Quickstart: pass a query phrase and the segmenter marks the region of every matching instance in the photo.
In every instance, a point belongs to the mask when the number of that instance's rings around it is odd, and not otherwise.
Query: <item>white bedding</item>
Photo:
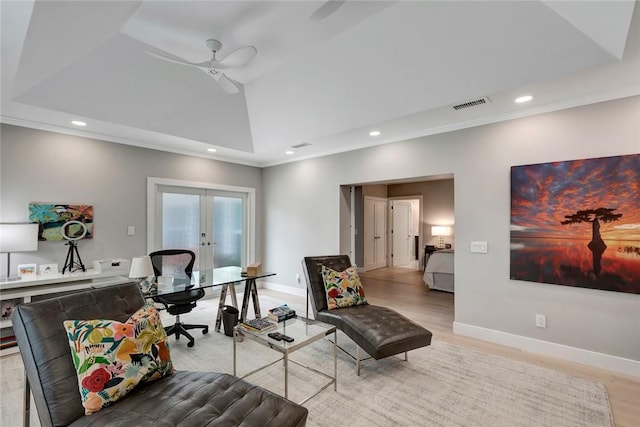
[[[424,282],[430,288],[450,292],[454,292],[454,251],[451,249],[447,250],[441,250],[434,252],[429,256],[423,278]]]

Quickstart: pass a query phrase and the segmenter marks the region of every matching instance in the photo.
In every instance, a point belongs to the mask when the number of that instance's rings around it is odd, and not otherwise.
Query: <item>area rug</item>
[[[468,349],[436,340],[431,346],[409,352],[409,359],[406,363],[402,357],[391,357],[377,361],[371,360],[363,362],[361,376],[356,376],[354,360],[338,350],[338,381],[337,392],[330,386],[304,404],[309,410],[308,427],[364,426],[536,426],[592,426],[605,427],[614,425],[606,389],[602,384],[574,377],[548,369]],[[213,337],[198,337],[196,346],[209,355],[203,359],[194,357],[193,352],[181,343],[172,346],[172,355],[177,369],[209,369],[209,364],[216,365],[218,371],[228,372],[232,371],[232,339],[215,333]],[[238,375],[243,375],[280,357],[277,352],[246,340],[237,344]],[[289,363],[289,399],[302,401],[325,384],[327,379]],[[332,344],[324,339],[293,353],[290,358],[329,374],[333,373]],[[284,395],[284,370],[280,362],[269,368],[249,376],[247,380],[279,394]],[[354,351],[356,347],[345,335],[339,334],[339,344]],[[207,343],[212,338],[217,342],[215,350]]]
[[[338,388],[329,387],[304,404],[309,410],[308,427],[410,426],[547,426],[551,427],[588,426],[608,427],[613,425],[607,392],[602,384],[505,358],[471,350],[434,339],[431,346],[409,352],[409,359],[406,363],[402,357],[391,357],[377,361],[371,360],[363,362],[361,376],[356,376],[354,360],[338,350]],[[188,348],[184,339],[177,341],[171,338],[171,354],[176,369],[232,373],[233,369],[233,351],[232,339],[212,330],[206,336],[196,332],[196,346]],[[21,406],[7,403],[21,401],[23,370],[19,355],[3,358],[1,369],[2,401],[0,425],[20,425],[22,421]],[[255,343],[245,340],[237,344],[237,366],[239,376],[279,359],[279,353]],[[290,363],[289,376],[289,399],[302,401],[326,384],[326,378]],[[293,359],[327,373],[333,374],[332,344],[324,339],[291,354]],[[246,380],[279,394],[284,395],[284,371],[281,363],[276,363],[269,368],[249,376]],[[194,323],[211,322],[215,317],[215,305],[190,313],[189,321]],[[339,334],[339,343],[352,353],[356,346],[343,335]],[[39,426],[35,409],[32,413],[32,426]]]

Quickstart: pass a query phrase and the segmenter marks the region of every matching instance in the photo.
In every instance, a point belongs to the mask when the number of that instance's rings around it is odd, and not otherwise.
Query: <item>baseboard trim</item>
[[[288,286],[276,283],[261,281],[257,287],[276,291],[279,292],[290,294],[303,297],[306,297],[306,288],[300,288]]]
[[[563,359],[635,377],[640,377],[640,361],[633,360],[569,346],[536,339],[466,324],[459,322],[454,322],[453,327],[454,334],[461,335],[515,348],[530,352]]]

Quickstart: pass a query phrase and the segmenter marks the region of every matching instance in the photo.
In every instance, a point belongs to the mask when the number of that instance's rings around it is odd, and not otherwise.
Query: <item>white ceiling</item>
[[[0,1],[1,25],[1,120],[5,123],[93,137],[110,141],[261,166],[266,166],[579,105],[640,94],[640,9],[634,1],[347,1],[327,18],[317,21],[308,19],[325,1]],[[254,45],[259,53],[251,63],[226,74],[245,86],[237,96],[223,93],[213,79],[199,70],[164,61],[145,54],[145,50],[193,62],[209,60],[205,39],[214,38],[224,43],[219,58],[244,45]],[[455,112],[451,105],[487,96],[491,103]],[[535,99],[529,104],[513,104],[514,97],[531,93]],[[70,125],[72,119],[85,120],[89,125],[81,130]],[[302,143],[312,144],[286,155],[285,150]],[[367,135],[372,128],[383,132],[378,138]],[[217,148],[216,154],[207,153],[206,148]]]

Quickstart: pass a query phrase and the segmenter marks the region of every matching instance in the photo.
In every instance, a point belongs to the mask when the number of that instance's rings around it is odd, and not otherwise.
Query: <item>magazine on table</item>
[[[246,320],[239,325],[247,330],[257,332],[264,332],[278,328],[276,324],[268,320],[268,318],[258,318],[256,319]]]
[[[295,310],[291,309],[286,303],[277,307],[273,308],[268,311],[268,317],[269,319],[277,322],[281,322],[288,319],[295,318],[296,314]]]

